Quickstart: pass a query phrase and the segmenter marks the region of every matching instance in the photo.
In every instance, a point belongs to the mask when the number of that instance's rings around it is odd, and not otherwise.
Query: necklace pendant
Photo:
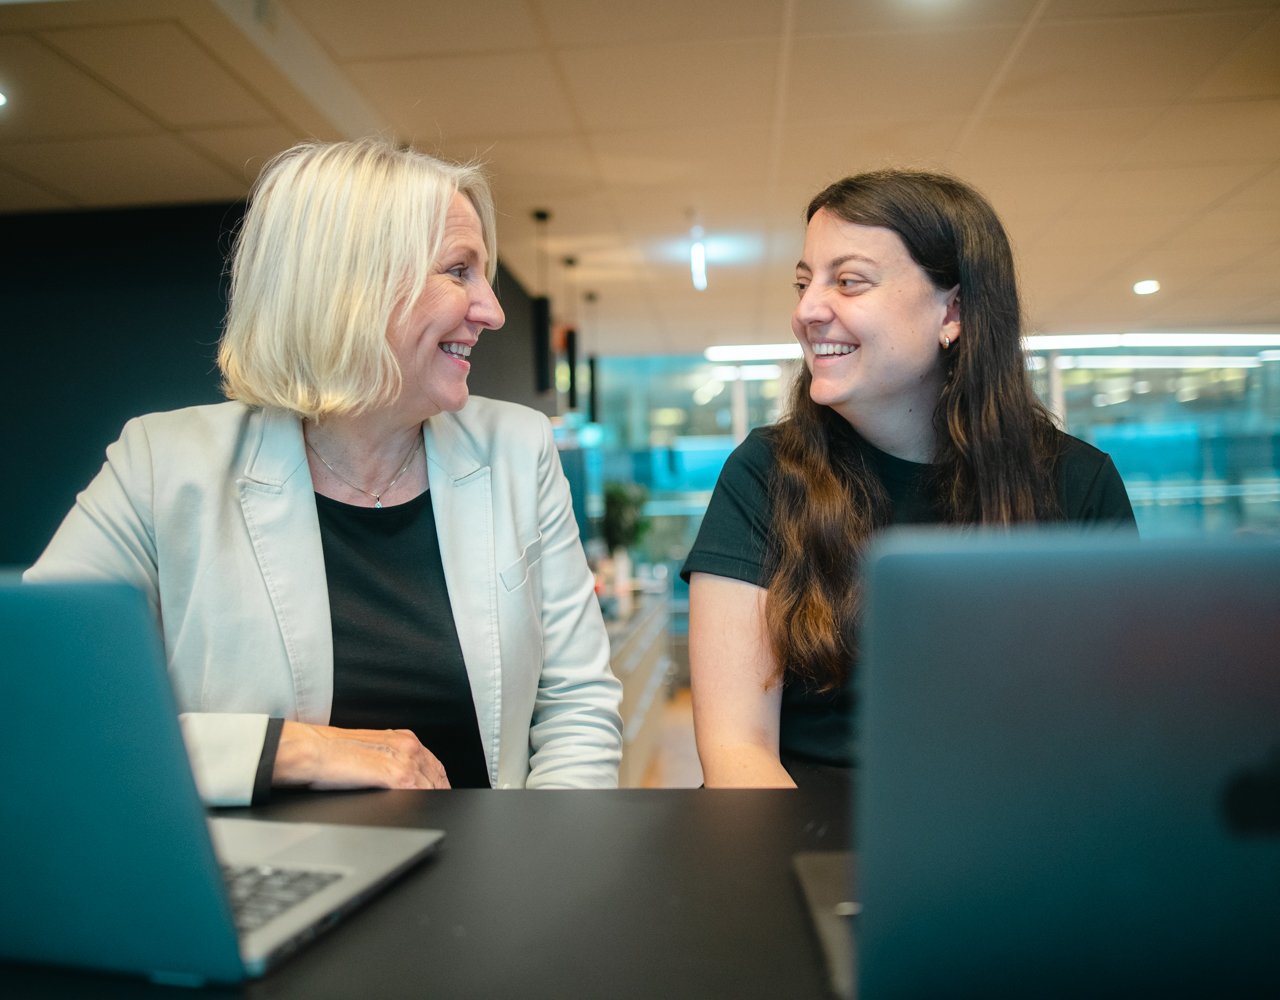
[[[383,505],[380,499],[375,499],[374,509],[382,509]]]

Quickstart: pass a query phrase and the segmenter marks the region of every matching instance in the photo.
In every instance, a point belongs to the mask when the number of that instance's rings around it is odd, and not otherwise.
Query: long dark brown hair
[[[1003,226],[986,200],[968,185],[944,175],[887,169],[846,178],[821,191],[807,206],[806,221],[823,209],[850,223],[890,229],[901,238],[911,257],[940,291],[959,286],[961,337],[941,357],[946,379],[933,415],[939,446],[932,460],[931,498],[944,523],[1001,525],[1058,518],[1053,472],[1059,438],[1050,415],[1032,392],[1022,344],[1022,319],[1012,254]],[[871,535],[890,521],[890,504],[884,488],[859,449],[848,447],[848,425],[831,409],[810,399],[811,374],[805,369],[795,381],[789,413],[774,431],[776,467],[769,484],[773,509],[766,624],[780,672],[822,691],[836,688],[847,678],[854,654],[854,627],[860,608],[859,561]]]

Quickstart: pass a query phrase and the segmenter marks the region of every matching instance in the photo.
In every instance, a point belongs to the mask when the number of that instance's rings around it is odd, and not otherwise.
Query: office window
[[[1062,418],[1066,430],[1111,454],[1129,490],[1141,532],[1147,537],[1258,532],[1280,535],[1280,351],[1245,347],[1033,351],[1028,359],[1037,393]],[[603,479],[635,480],[650,490],[647,512],[653,521],[642,558],[677,567],[691,544],[722,463],[747,429],[776,421],[783,409],[796,362],[781,363],[774,372],[735,371],[694,356],[601,359],[598,368]]]

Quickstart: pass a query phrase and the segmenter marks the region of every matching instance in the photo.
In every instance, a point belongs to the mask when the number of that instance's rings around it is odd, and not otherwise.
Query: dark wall
[[[473,394],[517,402],[551,415],[557,413],[557,397],[555,391],[539,392],[535,385],[535,352],[539,349],[534,330],[534,301],[518,280],[499,263],[498,273],[495,279],[495,289],[506,315],[506,323],[500,331],[485,331],[471,355],[472,367],[468,382]]]
[[[226,303],[225,256],[244,207],[239,203],[168,208],[0,216],[0,245],[5,249],[0,274],[4,361],[0,368],[0,451],[5,467],[0,492],[0,565],[27,565],[37,557],[76,497],[101,466],[104,451],[128,418],[143,413],[221,400],[214,357]],[[508,320],[503,331],[483,335],[473,354],[472,391],[553,412],[555,395],[536,393],[534,379],[532,300],[514,277],[501,269],[496,286]]]

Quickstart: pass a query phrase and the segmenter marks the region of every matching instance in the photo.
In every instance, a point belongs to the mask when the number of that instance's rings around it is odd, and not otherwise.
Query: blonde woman
[[[199,787],[210,803],[237,804],[261,799],[271,786],[436,788],[459,787],[606,787],[616,785],[620,752],[619,685],[608,667],[608,642],[547,420],[527,407],[468,396],[469,353],[483,331],[501,328],[505,318],[491,286],[497,259],[491,196],[481,173],[377,140],[295,146],[269,164],[258,181],[233,254],[231,300],[218,358],[228,402],[132,419],[27,578],[120,578],[147,591],[161,632]]]

